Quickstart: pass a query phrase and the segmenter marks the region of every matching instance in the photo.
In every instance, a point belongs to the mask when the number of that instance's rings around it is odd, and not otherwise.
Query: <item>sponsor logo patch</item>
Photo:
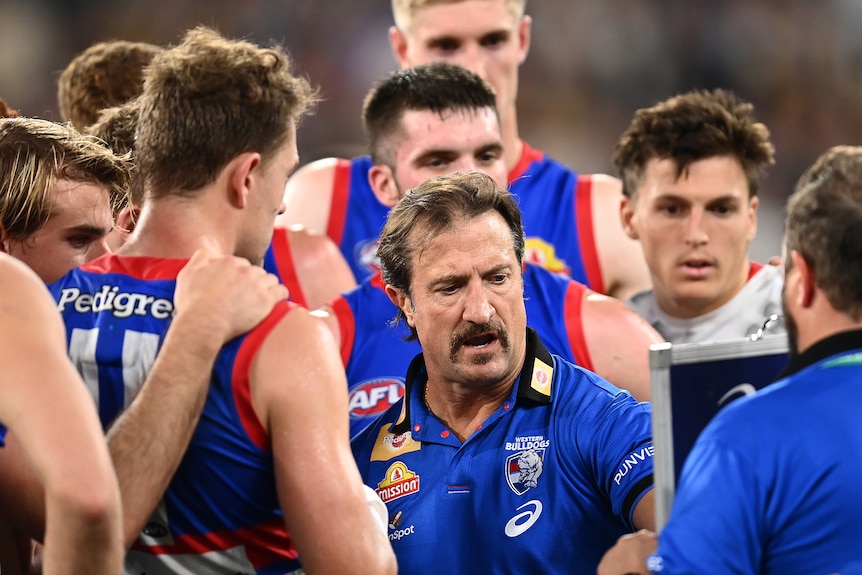
[[[387,461],[396,457],[412,452],[419,451],[421,447],[421,443],[412,439],[412,435],[410,431],[400,434],[394,434],[388,431],[388,426],[384,426],[379,432],[372,451],[370,461]]]
[[[391,465],[387,470],[384,479],[378,485],[376,491],[384,503],[415,493],[419,491],[420,481],[419,475],[409,470],[403,462],[397,461]]]
[[[525,261],[537,264],[553,272],[560,272],[570,276],[570,270],[565,261],[558,258],[555,252],[554,246],[537,237],[527,237],[525,244]]]
[[[537,357],[534,361],[531,383],[531,387],[536,391],[546,396],[551,396],[551,385],[553,374],[553,368],[538,358]]]

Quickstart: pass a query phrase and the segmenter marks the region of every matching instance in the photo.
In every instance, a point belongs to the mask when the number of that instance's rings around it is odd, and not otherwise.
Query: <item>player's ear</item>
[[[749,222],[748,241],[750,242],[755,239],[757,231],[757,209],[759,205],[759,199],[757,195],[750,198],[748,208],[748,216]]]
[[[395,26],[391,26],[389,29],[389,41],[392,52],[395,59],[401,68],[406,68],[410,66],[410,64],[407,56],[408,48],[407,38],[401,30]]]
[[[244,152],[235,157],[223,168],[221,175],[225,180],[228,187],[229,201],[240,208],[245,208],[248,201],[248,195],[257,183],[260,176],[261,156],[258,152]]]
[[[785,289],[789,289],[788,297],[794,298],[797,305],[804,308],[810,307],[814,298],[816,290],[816,282],[812,266],[802,254],[796,250],[792,250],[790,256],[792,264],[790,278],[785,277],[785,282],[791,284]]]
[[[378,200],[382,204],[390,208],[394,207],[400,199],[402,194],[395,180],[394,174],[392,170],[388,165],[376,164],[370,168],[368,175],[369,184]]]
[[[518,26],[519,58],[519,64],[522,64],[526,59],[529,52],[531,41],[531,28],[532,20],[530,16],[524,14]]]
[[[636,199],[628,196],[624,196],[620,205],[620,216],[622,226],[625,232],[631,239],[638,240],[639,236],[637,232],[636,223],[636,216],[635,212],[636,204]]]
[[[413,319],[413,312],[411,304],[410,306],[409,296],[402,290],[386,283],[385,291],[390,300],[394,304],[399,308],[404,315],[407,322],[410,327],[415,327]]]

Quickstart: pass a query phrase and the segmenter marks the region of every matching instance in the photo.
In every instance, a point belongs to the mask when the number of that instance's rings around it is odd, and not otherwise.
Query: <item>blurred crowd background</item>
[[[862,144],[862,0],[529,0],[527,10],[534,22],[531,52],[521,72],[519,104],[521,134],[526,140],[580,171],[614,173],[611,160],[614,144],[636,110],[690,88],[727,88],[755,104],[758,118],[771,129],[778,161],[769,171],[761,192],[760,229],[751,254],[760,261],[780,252],[784,202],[801,172],[827,147],[838,144]],[[314,116],[304,121],[298,136],[302,163],[330,155],[352,155],[364,152],[360,118],[362,99],[375,80],[396,66],[388,47],[387,30],[392,22],[389,0],[0,0],[0,96],[24,114],[57,120],[56,81],[60,71],[78,53],[96,41],[112,39],[139,40],[165,45],[176,42],[186,29],[198,24],[211,25],[230,37],[244,37],[260,43],[279,42],[292,53],[298,71],[318,86],[324,99]]]

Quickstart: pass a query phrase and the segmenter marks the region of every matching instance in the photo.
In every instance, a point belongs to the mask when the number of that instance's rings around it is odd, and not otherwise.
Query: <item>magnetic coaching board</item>
[[[716,342],[677,344],[664,343],[651,345],[649,353],[653,414],[652,418],[655,455],[656,520],[658,530],[662,528],[670,512],[676,485],[684,461],[700,432],[717,412],[730,401],[751,393],[772,382],[789,361],[787,335],[766,335],[754,341],[749,338]]]

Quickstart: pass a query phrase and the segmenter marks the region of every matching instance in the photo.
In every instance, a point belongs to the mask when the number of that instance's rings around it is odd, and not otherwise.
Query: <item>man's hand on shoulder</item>
[[[178,318],[182,317],[199,324],[202,332],[219,337],[223,343],[251,330],[271,312],[276,303],[287,298],[288,289],[279,282],[277,277],[252,264],[246,259],[230,255],[221,255],[202,248],[196,252],[178,275],[174,300]]]

